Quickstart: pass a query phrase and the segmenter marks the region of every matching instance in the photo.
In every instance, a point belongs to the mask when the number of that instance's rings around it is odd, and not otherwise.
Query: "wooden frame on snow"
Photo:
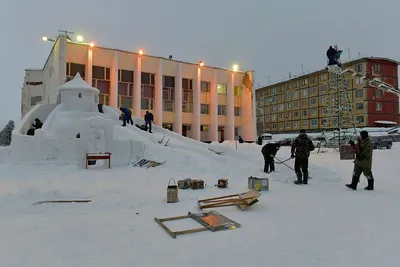
[[[45,201],[40,201],[32,204],[35,205],[39,204],[54,203],[89,203],[92,201],[90,200],[49,200]]]
[[[240,209],[244,211],[245,210],[250,206],[258,202],[257,198],[262,194],[255,190],[250,190],[244,193],[228,195],[224,196],[205,199],[198,200],[198,205],[200,209],[231,206],[236,206],[240,208]]]

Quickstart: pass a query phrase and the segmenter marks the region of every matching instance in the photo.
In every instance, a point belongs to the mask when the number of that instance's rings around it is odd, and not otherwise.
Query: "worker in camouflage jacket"
[[[357,145],[352,141],[348,142],[355,148],[356,158],[354,162],[354,167],[352,180],[351,184],[346,184],[346,186],[354,190],[356,190],[362,172],[367,179],[368,185],[363,189],[368,190],[374,190],[374,180],[372,172],[372,164],[373,146],[367,131],[361,131],[360,136],[357,140]]]
[[[293,182],[298,185],[303,184],[308,184],[308,159],[310,155],[310,151],[313,151],[315,148],[311,140],[305,132],[305,130],[300,130],[300,134],[296,137],[292,144],[291,151],[291,158],[295,158],[294,168],[297,178],[297,180]]]

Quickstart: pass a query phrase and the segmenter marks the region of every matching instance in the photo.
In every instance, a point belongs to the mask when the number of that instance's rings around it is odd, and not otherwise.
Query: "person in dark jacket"
[[[43,124],[40,120],[39,118],[35,118],[35,123],[31,125],[36,129],[41,129],[43,125]]]
[[[264,145],[261,151],[263,155],[264,159],[264,171],[265,173],[274,172],[275,170],[274,162],[274,158],[276,155],[280,147],[280,144],[278,143],[266,143],[268,144]]]
[[[121,106],[120,110],[123,114],[123,125],[121,126],[126,126],[126,122],[131,123],[132,126],[133,124],[133,122],[131,113],[130,109],[122,107]]]
[[[242,137],[240,135],[238,139],[239,143],[244,143],[244,141]]]
[[[262,145],[263,144],[263,140],[261,136],[262,135],[258,136],[257,143],[258,145]]]
[[[154,117],[152,113],[148,111],[146,111],[146,113],[144,117],[145,122],[145,126],[148,127],[149,131],[149,133],[152,133],[152,122],[154,119]]]
[[[326,53],[327,56],[329,60],[328,66],[337,64],[336,57],[336,55],[337,51],[331,46],[330,46]]]
[[[310,151],[313,151],[315,148],[311,140],[305,132],[305,130],[300,130],[300,134],[296,137],[292,144],[291,151],[291,158],[295,158],[294,168],[296,173],[297,179],[294,183],[298,185],[303,184],[308,184],[308,159],[310,155]]]
[[[346,184],[347,187],[356,190],[361,174],[363,173],[367,179],[368,186],[363,189],[368,190],[374,190],[374,180],[372,172],[372,164],[373,146],[367,131],[361,131],[356,145],[352,140],[348,142],[355,148],[356,154],[356,158],[354,162],[354,166],[352,180],[351,184]]]

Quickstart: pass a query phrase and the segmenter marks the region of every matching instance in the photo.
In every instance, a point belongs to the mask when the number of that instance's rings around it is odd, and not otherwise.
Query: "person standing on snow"
[[[244,141],[242,137],[240,135],[238,139],[239,143],[244,143]]]
[[[297,180],[293,182],[298,185],[303,184],[308,184],[308,159],[310,155],[310,151],[313,151],[315,148],[311,140],[305,132],[305,130],[300,130],[300,134],[296,137],[292,144],[291,151],[291,158],[295,158],[294,168],[297,178]]]
[[[265,173],[274,172],[275,170],[274,161],[274,157],[276,156],[278,149],[279,151],[280,144],[276,143],[266,143],[268,144],[264,145],[261,151],[263,155],[264,159],[264,171]]]
[[[348,142],[355,148],[356,154],[356,158],[354,162],[354,166],[352,180],[351,184],[346,184],[347,187],[356,190],[361,174],[363,173],[367,179],[368,185],[363,189],[368,190],[374,190],[374,180],[372,172],[372,163],[373,147],[367,131],[361,131],[360,136],[357,140],[357,145],[352,141]]]
[[[145,127],[149,129],[149,133],[152,133],[152,122],[154,119],[153,114],[148,111],[146,111],[146,113],[144,117],[145,123]]]
[[[131,112],[128,108],[125,108],[121,107],[120,110],[123,114],[123,125],[121,126],[126,126],[126,121],[127,121],[133,125],[133,122]]]

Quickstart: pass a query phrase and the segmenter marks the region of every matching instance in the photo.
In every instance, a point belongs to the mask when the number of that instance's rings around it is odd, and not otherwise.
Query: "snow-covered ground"
[[[247,191],[247,180],[249,176],[265,177],[262,172],[263,164],[259,145],[251,144],[239,144],[236,151],[234,143],[212,144],[213,149],[225,152],[220,156],[199,148],[183,149],[183,142],[169,148],[160,145],[160,155],[170,151],[171,158],[166,164],[156,168],[144,169],[129,166],[111,169],[93,168],[86,170],[78,166],[59,163],[31,163],[11,162],[7,160],[7,148],[0,148],[0,251],[1,267],[56,267],[60,266],[77,267],[185,266],[191,267],[204,266],[285,266],[289,267],[332,266],[396,266],[400,263],[397,256],[400,233],[400,186],[398,157],[400,153],[400,144],[396,142],[391,150],[375,150],[373,166],[376,190],[371,192],[364,191],[365,178],[361,179],[358,191],[350,191],[343,185],[351,180],[352,161],[340,161],[338,153],[329,150],[325,153],[313,154],[310,159],[310,185],[293,185],[294,172],[283,165],[276,165],[276,172],[270,176],[270,191],[262,193],[257,203],[244,212],[235,207],[215,208],[220,213],[240,223],[242,227],[234,230],[215,232],[210,231],[184,235],[173,239],[154,221],[154,217],[166,217],[186,215],[188,211],[198,212],[197,199],[218,196]],[[203,178],[207,187],[202,190],[179,190],[179,203],[166,203],[166,187],[171,176],[177,180],[185,178]],[[31,205],[37,201],[58,199],[92,199],[90,204],[51,204]],[[229,189],[220,189],[214,186],[220,177],[229,178]],[[290,156],[289,147],[282,147],[277,156],[281,159],[286,159]],[[192,227],[187,221],[174,223],[173,227]],[[293,165],[292,159],[288,164]]]

